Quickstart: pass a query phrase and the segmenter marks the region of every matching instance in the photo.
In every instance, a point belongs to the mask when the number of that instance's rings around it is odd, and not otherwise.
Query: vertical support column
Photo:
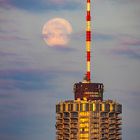
[[[90,53],[91,39],[91,23],[90,8],[90,0],[87,0],[87,8],[86,23],[86,51],[87,55],[86,66],[87,71],[86,76],[88,81],[90,81]]]

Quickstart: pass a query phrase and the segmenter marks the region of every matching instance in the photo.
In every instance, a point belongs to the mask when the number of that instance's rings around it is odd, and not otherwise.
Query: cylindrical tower
[[[122,105],[112,100],[104,100],[103,97],[104,87],[103,83],[92,83],[91,80],[90,66],[90,62],[91,36],[91,25],[90,4],[90,0],[86,0],[86,58],[87,56],[86,63],[86,76],[83,81],[84,82],[75,83],[74,86],[74,100],[68,100],[60,102],[56,104],[56,140],[122,140],[121,135],[121,118],[120,114],[122,113]]]

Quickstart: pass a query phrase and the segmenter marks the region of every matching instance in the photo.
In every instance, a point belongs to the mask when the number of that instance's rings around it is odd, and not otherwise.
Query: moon
[[[66,46],[68,44],[70,37],[71,32],[72,34],[72,27],[70,23],[66,20],[62,18],[52,18],[54,19],[50,19],[48,22],[47,21],[44,25],[42,30],[43,38],[46,44],[47,42],[48,46]]]

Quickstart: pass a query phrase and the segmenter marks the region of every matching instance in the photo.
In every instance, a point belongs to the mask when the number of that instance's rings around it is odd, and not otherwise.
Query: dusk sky
[[[55,140],[55,104],[63,100],[73,99],[73,83],[82,81],[85,73],[85,6],[86,0],[0,0],[0,140]],[[140,57],[140,0],[91,0],[92,14],[92,54],[91,68],[92,82],[99,82],[103,83],[105,88],[104,99],[112,99],[117,101],[123,105],[123,112],[122,114],[123,120],[122,140],[138,140],[140,137]],[[64,46],[48,46],[43,39],[42,30],[44,24],[49,20],[55,18],[63,18],[71,24],[72,28],[72,32],[69,36],[70,41]]]

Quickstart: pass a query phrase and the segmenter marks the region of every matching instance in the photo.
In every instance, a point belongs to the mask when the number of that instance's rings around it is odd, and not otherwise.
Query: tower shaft
[[[86,22],[86,52],[87,56],[86,65],[86,73],[87,81],[90,81],[91,74],[90,71],[90,54],[91,40],[91,22],[90,7],[90,0],[87,0],[86,7],[87,7]]]

